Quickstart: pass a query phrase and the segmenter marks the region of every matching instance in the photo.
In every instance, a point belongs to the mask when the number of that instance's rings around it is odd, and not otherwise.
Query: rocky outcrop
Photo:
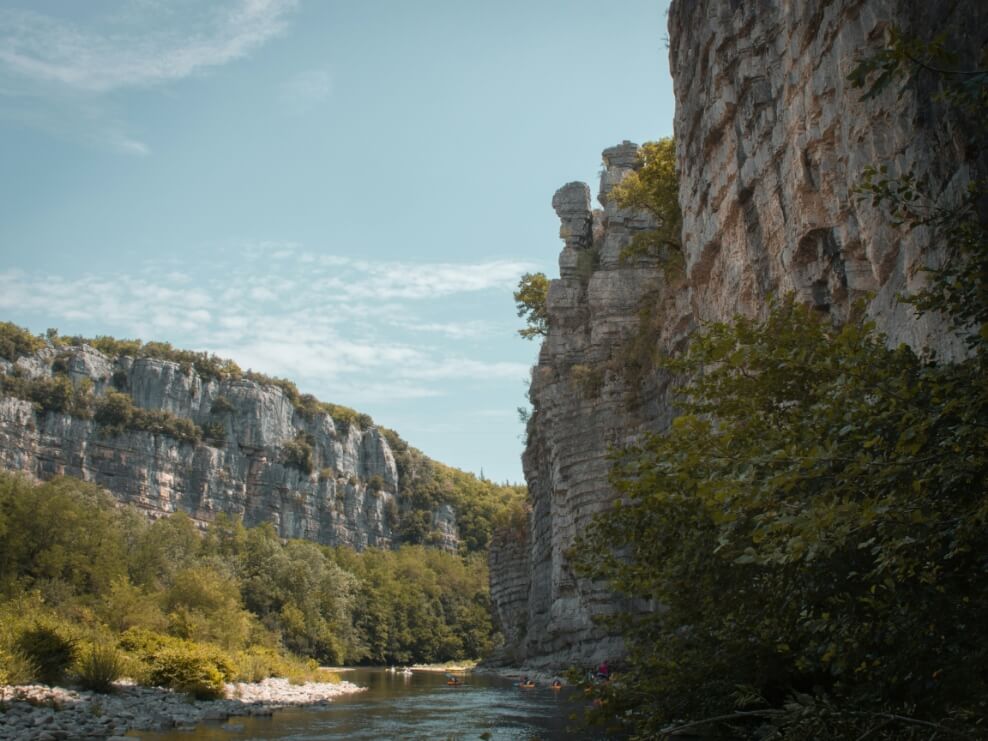
[[[674,1],[669,14],[670,60],[677,103],[675,121],[687,265],[693,307],[698,319],[729,319],[735,312],[754,316],[765,310],[765,295],[792,293],[838,320],[846,319],[853,301],[870,298],[868,310],[892,342],[934,347],[950,355],[960,349],[931,319],[916,320],[909,306],[896,300],[899,293],[915,291],[924,279],[922,269],[943,259],[928,230],[907,231],[894,226],[887,215],[853,194],[866,166],[886,165],[891,177],[913,171],[938,198],[949,200],[963,192],[972,177],[973,156],[955,122],[935,96],[936,76],[922,73],[903,94],[900,82],[868,101],[846,78],[861,59],[881,46],[891,25],[919,38],[930,38],[935,31],[946,30],[955,49],[973,60],[986,41],[988,5],[967,0],[921,4],[904,0],[832,0],[828,2],[698,2]]]
[[[607,195],[636,163],[636,147],[628,143],[606,150],[599,198],[604,210],[591,212],[587,185],[570,182],[551,201],[561,221],[560,279],[551,281],[548,296],[549,329],[533,372],[530,396],[533,406],[524,461],[532,508],[525,558],[515,552],[518,543],[496,540],[490,558],[494,602],[506,616],[524,615],[507,653],[532,667],[586,664],[621,654],[621,642],[593,620],[627,607],[601,586],[576,578],[565,553],[596,512],[610,506],[616,496],[608,484],[608,450],[627,445],[643,432],[664,430],[674,416],[667,377],[654,369],[653,357],[680,349],[699,322],[765,314],[769,295],[791,294],[842,322],[859,298],[891,342],[931,348],[948,357],[961,351],[960,344],[932,320],[918,321],[897,296],[921,286],[923,268],[944,259],[927,230],[908,232],[893,226],[887,216],[853,195],[866,165],[887,165],[891,176],[911,171],[924,178],[937,198],[954,199],[985,166],[932,94],[934,81],[919,78],[902,94],[897,84],[867,103],[845,79],[861,57],[880,46],[891,24],[926,37],[932,29],[947,29],[961,50],[980,50],[988,37],[988,7],[971,0],[918,4],[903,0],[831,0],[824,2],[674,0],[669,13],[670,58],[677,102],[675,122],[683,227],[683,254],[623,262],[620,255],[636,234],[653,226],[646,215],[619,210]]]
[[[96,483],[155,517],[182,510],[205,524],[221,513],[242,518],[247,526],[272,521],[282,537],[307,539],[334,545],[391,547],[397,520],[403,504],[394,455],[384,435],[376,427],[342,422],[323,412],[302,413],[281,388],[240,377],[203,377],[187,365],[154,358],[108,357],[86,345],[55,350],[50,347],[12,363],[0,359],[0,372],[38,379],[53,377],[53,365],[76,386],[90,385],[97,400],[115,388],[125,389],[138,409],[163,411],[212,431],[200,442],[188,442],[168,434],[131,429],[109,429],[89,416],[37,411],[31,402],[9,395],[0,397],[0,465],[44,479],[67,474]],[[433,514],[433,527],[442,536],[440,545],[454,551],[458,544],[455,511],[441,504]],[[292,456],[292,447],[300,445],[312,458],[307,462]]]
[[[528,527],[515,530],[505,528],[495,533],[489,552],[490,596],[496,620],[504,641],[500,652],[489,659],[489,663],[516,666],[524,660],[523,648],[528,626],[528,601],[531,584],[529,552],[530,548]]]
[[[599,200],[603,209],[591,210],[589,187],[581,183],[570,183],[555,193],[552,203],[561,221],[560,235],[565,244],[559,261],[561,278],[551,281],[547,301],[550,328],[533,373],[530,397],[534,405],[523,462],[532,506],[530,534],[521,539],[501,538],[491,548],[492,600],[496,604],[512,658],[534,667],[595,661],[621,653],[620,638],[601,629],[593,619],[626,608],[608,590],[575,575],[565,554],[575,538],[614,498],[608,483],[609,449],[629,444],[641,431],[654,427],[668,412],[664,387],[648,375],[656,330],[670,346],[681,340],[690,327],[690,311],[684,299],[682,272],[668,256],[632,257],[623,254],[636,235],[656,227],[649,215],[618,208],[609,192],[637,163],[637,146],[628,142],[604,151]]]

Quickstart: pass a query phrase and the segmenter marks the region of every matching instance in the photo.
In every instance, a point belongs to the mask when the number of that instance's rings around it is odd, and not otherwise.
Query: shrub
[[[221,422],[208,422],[201,425],[202,434],[205,439],[213,443],[225,444],[226,440],[226,426]]]
[[[188,419],[163,410],[149,410],[136,407],[128,394],[111,390],[96,403],[95,420],[111,435],[121,434],[125,429],[129,429],[167,435],[183,442],[194,444],[202,440],[202,431],[198,425]]]
[[[299,433],[294,439],[283,444],[282,449],[283,461],[285,465],[294,467],[306,474],[311,474],[314,468],[314,452],[311,439],[306,433]]]
[[[276,652],[270,649],[252,646],[249,650],[238,654],[236,664],[236,680],[243,682],[259,682],[269,677],[278,675],[279,658]]]
[[[224,674],[216,664],[213,656],[196,644],[189,642],[183,642],[160,649],[152,660],[148,678],[153,685],[166,687],[189,694],[198,699],[216,699],[224,696]]]
[[[602,390],[604,379],[604,371],[600,368],[593,368],[587,365],[581,364],[577,364],[572,366],[570,370],[573,383],[579,387],[582,397],[587,400],[598,398]]]
[[[94,417],[96,422],[107,429],[112,434],[121,432],[128,427],[134,414],[135,408],[129,395],[115,391],[108,391],[106,395],[97,403]]]
[[[139,661],[145,674],[143,680],[152,685],[166,687],[190,694],[202,699],[221,697],[223,693],[223,683],[240,675],[238,664],[216,646],[177,638],[140,628],[131,628],[124,632],[119,642],[121,648],[133,654]]]
[[[37,663],[20,651],[15,649],[10,651],[0,650],[0,685],[19,685],[31,683],[39,674],[39,669]]]
[[[0,356],[12,362],[23,356],[31,354],[44,347],[44,341],[18,326],[8,322],[0,322]]]
[[[37,678],[47,684],[52,685],[60,681],[75,658],[77,645],[74,639],[65,635],[60,629],[53,624],[40,622],[23,632],[16,640],[15,647],[37,666]]]
[[[113,687],[113,683],[124,674],[124,659],[113,645],[102,643],[94,643],[87,647],[82,653],[77,663],[76,671],[80,684],[86,689],[102,693],[110,692]]]
[[[223,396],[217,396],[212,401],[210,409],[210,414],[222,414],[231,412],[234,410],[234,406],[230,400]]]

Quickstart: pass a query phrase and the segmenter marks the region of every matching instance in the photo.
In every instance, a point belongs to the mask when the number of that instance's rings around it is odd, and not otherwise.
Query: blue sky
[[[557,276],[558,222],[549,204],[554,191],[569,180],[587,180],[596,192],[601,150],[626,138],[639,142],[672,134],[673,101],[665,48],[665,0],[221,0],[205,3],[198,0],[0,0],[0,317],[31,329],[161,340],[234,358],[241,366],[290,378],[305,392],[367,412],[436,459],[499,480],[521,481],[519,406],[524,405],[528,371],[538,347],[519,338],[511,292],[522,272],[540,270]]]

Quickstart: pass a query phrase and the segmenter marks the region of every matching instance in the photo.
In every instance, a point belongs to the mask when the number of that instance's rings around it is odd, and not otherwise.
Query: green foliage
[[[234,406],[230,400],[223,396],[217,396],[212,400],[210,410],[211,415],[227,414],[234,410]]]
[[[148,678],[151,684],[169,688],[188,694],[198,699],[214,699],[224,696],[224,673],[217,665],[216,657],[214,653],[194,643],[184,642],[165,646],[155,653],[151,660]]]
[[[397,551],[367,550],[360,554],[337,548],[336,556],[341,566],[358,577],[359,590],[353,608],[353,619],[358,639],[349,649],[346,661],[371,664],[420,662],[435,663],[487,655],[493,644],[493,632],[487,596],[487,572],[485,560],[479,553],[463,559],[429,548],[406,546]]]
[[[78,642],[58,626],[50,622],[37,622],[18,636],[13,647],[37,667],[37,679],[46,684],[53,685],[59,682],[75,659]]]
[[[20,476],[5,474],[0,477],[0,591],[13,588],[18,583],[34,588],[61,582],[74,594],[103,594],[114,579],[126,573],[123,535],[120,528],[121,516],[111,498],[94,485],[63,477],[38,486]]]
[[[525,339],[533,339],[540,336],[545,336],[548,332],[548,321],[547,298],[549,283],[548,279],[544,273],[527,273],[522,276],[519,282],[518,290],[513,294],[517,310],[517,316],[525,318],[527,326],[517,332]]]
[[[731,713],[737,686],[748,687],[763,707],[778,707],[790,692],[812,690],[837,697],[844,708],[897,708],[901,714],[936,718],[958,704],[973,708],[987,688],[980,667],[988,636],[974,626],[988,625],[988,592],[977,564],[988,543],[983,525],[988,517],[988,471],[983,420],[988,419],[988,397],[982,360],[942,366],[923,362],[905,346],[890,350],[866,323],[836,329],[789,300],[775,307],[765,323],[739,319],[732,325],[713,325],[693,340],[688,356],[669,365],[690,377],[673,428],[622,454],[612,480],[628,502],[599,520],[583,540],[577,559],[584,574],[607,579],[621,592],[664,605],[664,610],[619,620],[631,648],[630,688],[610,707],[633,708],[640,728],[652,732],[674,719]]]
[[[199,693],[211,693],[217,686],[210,665],[226,678],[279,674],[300,682],[309,677],[331,682],[296,654],[322,663],[457,660],[482,656],[494,642],[484,553],[464,556],[420,548],[404,548],[396,552],[333,550],[308,541],[282,541],[272,524],[247,529],[239,521],[220,515],[204,536],[187,515],[177,514],[149,523],[135,511],[119,507],[94,487],[68,478],[39,485],[9,474],[0,474],[0,649],[7,674],[24,676],[16,667],[17,636],[38,623],[77,627],[80,635],[117,636],[127,674],[144,683],[157,682]],[[474,543],[488,529],[511,518],[501,514],[520,499],[520,493],[453,472],[484,491],[504,489],[507,501],[487,514],[491,522],[472,522],[465,531]]]
[[[10,649],[0,648],[0,685],[20,685],[32,683],[40,672],[37,664],[18,649]]]
[[[45,344],[44,340],[31,334],[26,330],[9,322],[0,322],[0,357],[12,362],[23,356],[29,355],[41,349]]]
[[[124,675],[125,663],[123,658],[115,646],[104,642],[97,642],[89,645],[83,649],[77,662],[75,671],[79,684],[85,689],[101,693],[107,693],[112,691],[114,682]]]
[[[20,374],[0,375],[0,390],[5,394],[33,402],[37,412],[44,413],[52,412],[69,414],[76,417],[85,419],[91,417],[93,400],[91,383],[81,382],[78,387],[74,387],[70,379],[62,374],[51,377],[30,378]]]
[[[226,440],[226,425],[221,422],[208,422],[201,425],[202,436],[209,444],[221,446],[225,444]]]
[[[641,254],[652,254],[666,248],[676,253],[681,252],[682,216],[678,199],[679,182],[674,139],[670,137],[643,144],[639,151],[639,168],[628,175],[611,190],[611,195],[621,208],[645,210],[655,217],[659,225],[656,229],[638,236],[621,257],[626,258]]]
[[[305,433],[298,433],[294,439],[282,444],[282,459],[285,464],[296,468],[308,475],[314,471],[314,449],[311,437]]]
[[[178,637],[206,641],[230,650],[244,645],[250,630],[250,615],[243,610],[239,581],[232,575],[225,573],[222,568],[206,563],[200,563],[177,571],[160,597],[162,609],[168,616],[170,633]]]
[[[391,429],[380,428],[394,455],[401,488],[402,511],[399,517],[398,532],[401,542],[407,544],[425,544],[436,543],[438,536],[432,524],[432,514],[440,504],[451,504],[456,512],[458,533],[464,550],[467,554],[488,548],[496,523],[503,513],[525,499],[527,490],[522,486],[494,483],[432,460],[410,445]]]
[[[603,386],[604,378],[604,368],[596,368],[583,364],[575,364],[570,369],[570,375],[573,383],[579,388],[580,392],[584,399],[595,399],[599,397]]]
[[[126,430],[144,431],[154,434],[163,434],[185,443],[196,444],[201,441],[203,432],[201,428],[189,419],[163,410],[148,410],[135,406],[130,396],[122,392],[110,390],[96,402],[94,419],[109,435],[120,435]]]

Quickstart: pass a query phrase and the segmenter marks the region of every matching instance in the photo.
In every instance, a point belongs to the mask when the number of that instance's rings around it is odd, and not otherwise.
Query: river
[[[226,727],[220,723],[203,723],[193,732],[137,733],[145,741],[189,741],[193,739],[236,741],[251,739],[294,739],[298,741],[321,739],[401,739],[460,740],[488,738],[499,741],[557,741],[595,737],[566,730],[575,725],[568,716],[582,714],[583,703],[569,701],[575,695],[569,690],[554,691],[546,687],[520,689],[507,679],[487,674],[467,674],[461,687],[448,687],[444,673],[417,671],[408,677],[375,668],[350,670],[342,674],[345,679],[368,689],[363,692],[337,698],[331,705],[312,709],[289,709],[278,711],[271,717],[232,717]]]

